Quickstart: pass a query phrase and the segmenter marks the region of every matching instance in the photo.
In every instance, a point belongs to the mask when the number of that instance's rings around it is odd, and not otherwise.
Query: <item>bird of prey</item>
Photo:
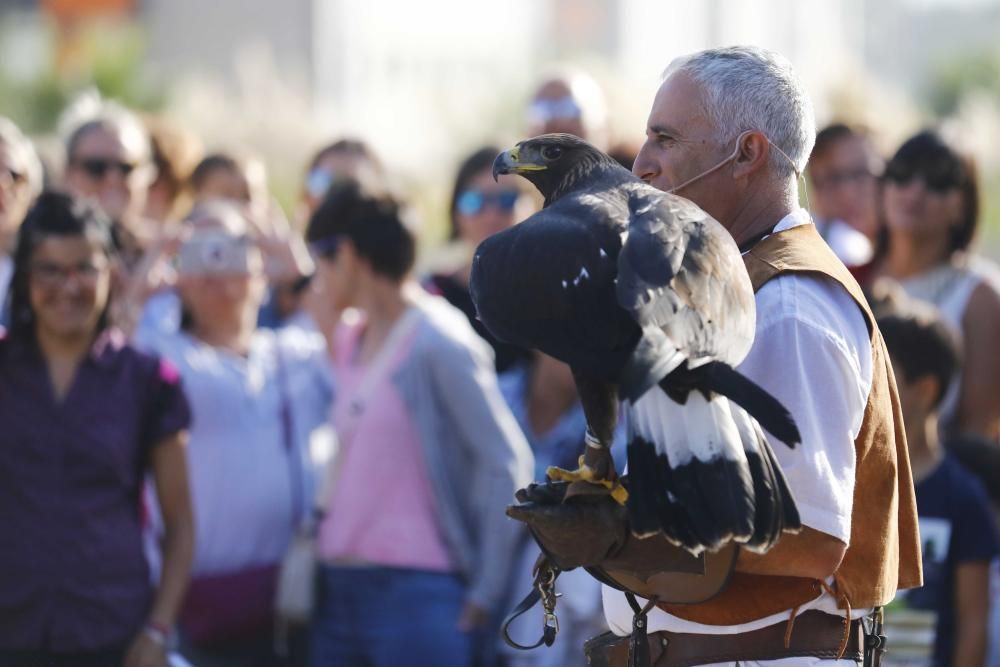
[[[499,339],[551,355],[571,366],[587,420],[586,448],[576,472],[549,469],[549,478],[603,483],[626,506],[632,532],[641,537],[658,534],[695,554],[735,541],[754,551],[767,551],[783,531],[801,528],[795,504],[762,427],[791,447],[801,440],[793,418],[776,399],[734,369],[749,352],[755,329],[754,295],[736,243],[723,227],[690,201],[658,190],[636,178],[607,155],[573,135],[549,134],[524,141],[495,158],[493,175],[517,173],[529,180],[545,197],[544,208],[521,223],[484,241],[475,251],[470,287],[480,320]],[[609,450],[622,398],[627,415],[628,490],[616,478]]]

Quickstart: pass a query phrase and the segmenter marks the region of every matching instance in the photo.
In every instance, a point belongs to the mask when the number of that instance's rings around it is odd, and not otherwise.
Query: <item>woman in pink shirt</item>
[[[413,236],[402,222],[400,206],[389,197],[368,192],[354,181],[335,185],[311,219],[307,237],[319,259],[319,278],[332,307],[350,312],[336,332],[332,346],[338,387],[333,419],[341,444],[330,471],[319,538],[321,569],[320,594],[313,632],[313,664],[375,667],[469,665],[479,647],[476,638],[497,618],[518,535],[516,526],[504,517],[504,507],[531,475],[531,453],[498,389],[489,347],[473,331],[463,314],[438,297],[429,296],[407,279],[416,254]]]

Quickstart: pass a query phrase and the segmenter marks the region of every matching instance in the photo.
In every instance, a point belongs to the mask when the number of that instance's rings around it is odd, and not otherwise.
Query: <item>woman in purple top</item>
[[[10,293],[10,329],[0,340],[0,623],[0,667],[95,666],[164,667],[169,633],[186,587],[193,548],[193,534],[184,445],[190,414],[175,370],[165,362],[132,349],[108,323],[115,259],[109,222],[93,208],[64,194],[43,194],[27,216],[19,234]],[[161,583],[154,589],[144,553],[141,491],[147,471],[153,475],[166,526]]]

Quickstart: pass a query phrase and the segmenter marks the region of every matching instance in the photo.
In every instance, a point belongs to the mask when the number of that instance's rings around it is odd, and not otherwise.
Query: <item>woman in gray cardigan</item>
[[[498,389],[489,346],[476,335],[462,313],[436,297],[429,296],[407,280],[414,258],[414,238],[401,221],[399,205],[387,196],[370,193],[354,182],[335,185],[310,221],[307,237],[319,259],[319,277],[327,298],[337,310],[356,309],[335,332],[332,347],[338,390],[333,415],[341,446],[331,470],[330,487],[318,541],[322,578],[312,641],[313,665],[429,665],[470,665],[478,648],[475,637],[493,626],[510,576],[519,528],[503,514],[515,491],[531,481],[532,455]]]

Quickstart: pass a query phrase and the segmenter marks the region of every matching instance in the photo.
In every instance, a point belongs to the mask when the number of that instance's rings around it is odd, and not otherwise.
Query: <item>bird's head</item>
[[[493,164],[494,179],[502,174],[519,174],[532,183],[550,203],[566,192],[594,183],[610,169],[624,170],[611,158],[584,140],[569,134],[546,134],[520,142],[514,147],[498,155]]]

